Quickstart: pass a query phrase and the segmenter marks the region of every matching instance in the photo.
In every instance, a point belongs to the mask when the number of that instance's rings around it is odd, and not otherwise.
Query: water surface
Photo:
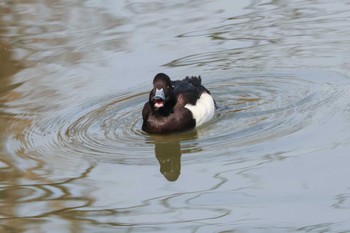
[[[2,1],[0,5],[0,232],[347,232],[350,228],[350,187],[347,181],[349,176],[350,128],[349,81],[350,59],[350,5],[345,1],[223,1],[126,1],[77,1],[63,2],[41,1]],[[141,130],[141,111],[149,92],[154,74],[164,71],[176,80],[189,75],[201,75],[204,82],[220,106],[213,120],[193,131],[165,136],[148,135]]]

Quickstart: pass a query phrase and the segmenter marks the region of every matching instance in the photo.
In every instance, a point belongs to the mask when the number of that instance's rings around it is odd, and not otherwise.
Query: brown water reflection
[[[160,136],[152,135],[150,143],[155,145],[155,155],[159,163],[160,167],[160,171],[163,176],[169,181],[175,181],[179,178],[181,171],[181,159],[182,153],[190,153],[195,151],[198,152],[201,150],[196,145],[192,145],[190,150],[183,150],[181,147],[181,142],[185,140],[195,142],[198,136],[196,130],[191,131],[191,132],[178,135],[172,135]]]
[[[155,144],[155,151],[156,157],[159,162],[160,166],[160,171],[168,181],[176,181],[180,175],[181,169],[181,150],[180,143],[178,140],[177,142],[167,143],[159,143]]]
[[[0,198],[0,232],[26,232],[33,231],[38,232],[47,225],[47,229],[55,226],[63,228],[56,224],[52,224],[53,219],[49,221],[45,220],[53,213],[67,209],[71,206],[85,206],[90,205],[93,201],[89,200],[88,193],[80,197],[76,197],[70,193],[70,189],[65,186],[75,180],[84,178],[92,168],[91,166],[79,176],[62,181],[51,179],[46,175],[50,173],[46,170],[43,174],[46,162],[41,158],[37,156],[33,156],[25,150],[18,149],[15,157],[9,156],[8,145],[6,145],[9,136],[13,137],[16,141],[26,143],[26,137],[23,132],[33,123],[33,119],[29,116],[32,113],[17,114],[11,111],[11,103],[25,98],[25,95],[16,89],[23,84],[20,82],[13,82],[13,77],[22,70],[26,69],[25,65],[16,59],[15,53],[18,48],[13,41],[11,45],[6,42],[0,41],[0,106],[0,145],[1,149],[0,156],[0,179],[1,183]],[[78,232],[79,228],[79,224],[75,224],[73,220],[69,220],[73,232]],[[12,12],[9,8],[2,8],[2,14]],[[7,25],[0,20],[0,26],[3,30]]]
[[[1,111],[6,103],[7,102],[22,97],[15,92],[11,92],[16,86],[11,85],[11,76],[18,72],[22,68],[16,60],[12,59],[11,46],[5,43],[0,41],[0,95],[0,144],[1,151],[0,154],[0,180],[2,185],[16,186],[18,183],[18,179],[24,174],[17,168],[17,164],[10,158],[5,155],[4,149],[4,140],[7,136],[9,131],[8,126],[13,116],[11,114],[7,114]],[[20,197],[16,192],[13,192],[9,189],[1,189],[0,194],[0,204],[1,208],[0,215],[3,218],[8,218],[14,216],[16,212],[16,203]],[[3,229],[10,232],[15,230],[20,232],[24,229],[19,228],[10,220],[7,225],[3,224]],[[4,29],[4,25],[0,22],[0,27]],[[29,122],[24,121],[24,128]],[[23,126],[20,125],[16,128],[20,130]]]
[[[132,1],[31,1],[0,1],[0,232],[347,232],[350,227],[348,170],[350,145],[349,69],[350,5],[345,1],[228,1]],[[151,86],[151,78],[158,72],[164,72],[175,78],[200,74],[220,106],[214,120],[194,131],[168,136],[151,136],[141,131],[141,110]]]

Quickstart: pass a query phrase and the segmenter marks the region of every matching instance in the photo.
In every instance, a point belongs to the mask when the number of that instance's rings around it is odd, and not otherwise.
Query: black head
[[[149,100],[151,106],[154,111],[168,112],[174,107],[175,103],[175,96],[173,92],[173,88],[172,83],[170,79],[167,75],[163,73],[158,73],[155,77],[153,81],[153,88],[150,93]]]

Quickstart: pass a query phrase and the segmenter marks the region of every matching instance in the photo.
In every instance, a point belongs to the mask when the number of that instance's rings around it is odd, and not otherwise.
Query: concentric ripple
[[[137,93],[130,95],[108,96],[82,105],[78,107],[66,109],[56,117],[48,118],[35,122],[32,127],[27,130],[27,138],[31,149],[43,155],[48,156],[51,154],[59,154],[70,157],[79,156],[85,156],[89,158],[108,160],[117,160],[121,163],[129,161],[136,158],[139,160],[146,159],[143,154],[151,149],[144,146],[146,137],[141,130],[141,111],[144,103],[147,98],[147,94],[143,92]]]
[[[233,76],[225,74],[222,78],[204,77],[204,81],[212,93],[220,107],[214,120],[194,131],[188,133],[154,137],[143,133],[141,129],[142,120],[141,111],[144,103],[147,99],[147,87],[142,87],[142,91],[136,91],[131,95],[116,94],[92,101],[88,101],[83,105],[66,109],[58,113],[50,113],[56,117],[46,117],[35,122],[25,133],[28,148],[44,156],[60,155],[70,157],[84,157],[121,163],[146,164],[154,162],[155,145],[162,143],[179,144],[180,154],[206,151],[209,157],[225,154],[228,148],[246,148],[270,140],[284,137],[310,126],[318,112],[327,109],[345,93],[347,80],[333,74],[331,79],[324,73],[306,72],[294,74],[279,73]]]
[[[286,137],[313,125],[321,118],[326,119],[331,117],[336,107],[335,103],[345,94],[349,84],[347,80],[334,73],[320,73],[311,71],[302,73],[277,73],[257,75],[246,75],[223,80],[217,80],[211,89],[220,107],[217,117],[207,129],[202,128],[198,129],[200,135],[197,144],[204,145],[215,156],[227,154],[227,151],[233,152],[240,149],[249,150],[251,146],[261,145],[266,142],[280,139]]]

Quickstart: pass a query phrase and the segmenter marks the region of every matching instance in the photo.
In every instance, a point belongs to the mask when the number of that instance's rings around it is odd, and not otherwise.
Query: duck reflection
[[[175,142],[161,143],[155,143],[155,155],[160,165],[160,171],[163,176],[169,181],[176,181],[180,175],[181,167],[181,148],[180,143],[179,141]]]
[[[151,143],[155,145],[155,156],[159,162],[160,168],[161,173],[167,180],[172,182],[177,180],[179,178],[181,171],[181,159],[182,153],[188,153],[199,150],[196,143],[195,144],[195,139],[197,139],[197,130],[192,131],[180,134],[156,136],[155,135],[151,136]],[[185,149],[181,148],[181,142],[186,142],[192,142],[192,145],[189,146],[190,149]]]

